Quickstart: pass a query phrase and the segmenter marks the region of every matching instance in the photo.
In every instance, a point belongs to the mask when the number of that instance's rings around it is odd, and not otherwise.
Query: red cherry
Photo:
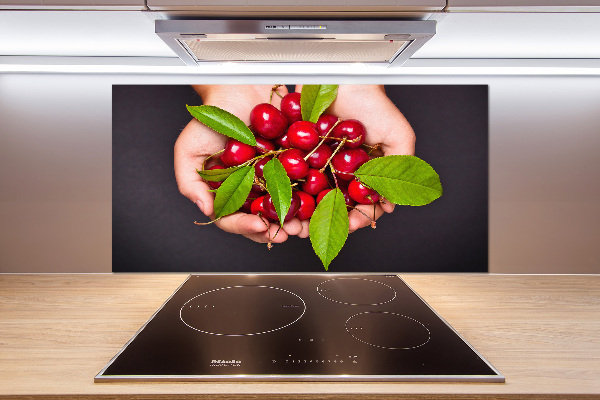
[[[308,161],[310,167],[318,169],[323,168],[326,164],[327,160],[331,157],[332,151],[330,147],[325,144],[321,144],[309,157],[307,161]]]
[[[355,201],[351,198],[350,197],[348,193],[347,187],[341,185],[339,188],[342,192],[343,193],[346,205],[351,207],[355,205]],[[321,201],[324,196],[332,189],[327,189],[323,191],[317,196],[317,204]]]
[[[326,175],[322,172],[316,169],[309,169],[309,170],[306,176],[306,181],[302,185],[302,190],[311,195],[318,195],[322,191],[329,187],[329,183]]]
[[[293,147],[303,150],[308,151],[312,150],[319,142],[319,136],[315,124],[309,121],[299,121],[292,124],[287,131],[288,140]]]
[[[356,203],[350,196],[348,190],[348,186],[346,181],[341,180],[339,181],[340,185],[339,187],[342,192],[343,193],[346,204],[350,207],[354,206]]]
[[[274,221],[278,221],[278,217],[273,204],[270,194],[266,194],[263,202],[263,206],[266,216]],[[295,190],[292,194],[291,204],[288,212],[283,222],[291,220],[296,214],[298,210],[300,203],[300,198]]]
[[[289,138],[286,131],[285,133],[276,139],[275,138],[275,143],[281,148],[285,149],[290,148],[292,147],[289,141]]]
[[[263,186],[255,182],[252,186],[252,190],[259,193],[264,193],[265,191],[264,172],[264,167],[267,162],[272,158],[270,157],[264,157],[254,164],[255,171],[255,175],[258,179],[261,183],[262,181]]]
[[[343,186],[340,186],[340,191],[341,189],[343,196],[344,194],[344,202],[345,200],[347,207],[351,207],[355,204],[357,204],[353,201],[348,194],[348,189]],[[324,189],[317,197],[317,204],[319,204],[323,198],[329,191],[334,189]]]
[[[264,197],[266,196],[260,196],[252,202],[251,207],[251,213],[255,215],[259,214],[263,215],[265,214],[263,205]]]
[[[254,164],[255,171],[255,175],[259,178],[264,178],[264,167],[267,162],[271,160],[271,157],[264,157]]]
[[[251,191],[248,196],[241,208],[242,211],[247,213],[251,213],[251,205],[255,200],[261,196],[261,194],[254,191]]]
[[[298,191],[296,192],[300,199],[300,203],[296,216],[299,220],[306,220],[310,218],[314,212],[316,205],[314,197],[309,194],[302,191]]]
[[[328,192],[329,193],[332,189],[327,189],[322,191],[318,194],[316,201],[316,202],[318,205]]]
[[[295,180],[300,179],[307,175],[309,168],[309,163],[303,159],[305,155],[303,151],[298,149],[288,149],[280,154],[278,158],[282,164],[288,175],[291,180]]]
[[[255,137],[257,144],[258,145],[254,147],[257,153],[262,155],[275,150],[275,144],[270,140],[264,138],[260,136]]]
[[[351,198],[360,204],[372,204],[379,201],[379,194],[373,190],[365,186],[357,180],[352,180],[348,187],[348,192]]]
[[[234,139],[228,139],[225,148],[224,152],[220,156],[221,161],[225,166],[229,167],[238,165],[243,163],[255,157],[256,153],[254,147],[248,145],[238,141]]]
[[[341,139],[346,138],[345,147],[348,148],[357,148],[361,146],[364,142],[365,138],[365,129],[363,124],[359,121],[350,119],[351,120],[345,120],[341,122],[333,129],[332,136],[337,139]]]
[[[317,131],[320,136],[325,136],[331,129],[335,124],[337,122],[338,118],[330,114],[323,114],[318,120],[316,124],[317,126]]]
[[[354,178],[353,173],[363,164],[369,161],[369,155],[363,150],[359,148],[357,149],[345,149],[338,152],[332,159],[331,163],[336,172],[336,176],[341,179],[349,181]]]
[[[266,188],[256,183],[255,182],[252,186],[251,190],[257,193],[263,194],[266,192]]]
[[[288,126],[288,122],[286,116],[273,105],[266,103],[257,104],[251,111],[250,116],[250,125],[255,132],[267,139],[273,139],[283,134]]]
[[[297,92],[289,93],[282,98],[280,107],[282,112],[287,118],[290,124],[291,124],[302,119],[301,107],[300,102],[301,94]]]
[[[208,185],[213,189],[217,189],[221,186],[222,182],[212,181],[207,181]],[[207,169],[209,170],[224,169],[226,168],[222,165],[218,165],[218,164]]]

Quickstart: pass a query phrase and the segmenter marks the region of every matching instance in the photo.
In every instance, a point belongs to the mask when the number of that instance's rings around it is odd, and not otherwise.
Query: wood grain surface
[[[20,275],[0,275],[0,399],[288,399],[538,399],[600,399],[600,275],[463,275],[409,274],[400,276],[507,378],[505,383],[268,383],[94,383],[95,376],[186,278],[186,274],[130,274]]]

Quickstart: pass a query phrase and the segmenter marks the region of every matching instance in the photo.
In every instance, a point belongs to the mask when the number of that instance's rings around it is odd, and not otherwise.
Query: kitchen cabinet
[[[290,398],[308,399],[326,396],[351,399],[444,398],[510,399],[523,398],[558,399],[599,398],[600,390],[600,275],[540,275],[402,274],[402,278],[507,378],[505,383],[334,383],[264,382],[226,383],[222,382],[184,383],[94,383],[94,377],[186,278],[186,274],[60,274],[38,275],[4,274],[0,279],[0,399],[30,399],[37,398],[80,399],[93,397],[133,399]]]
[[[296,10],[305,11],[334,11],[339,12],[373,10],[384,8],[391,11],[441,11],[446,5],[446,0],[427,0],[423,1],[405,0],[375,0],[371,1],[357,0],[305,0],[301,1],[293,0],[148,0],[147,3],[150,10],[221,10],[230,6],[237,6],[240,10],[268,6],[270,12],[277,11],[283,11],[292,12]]]

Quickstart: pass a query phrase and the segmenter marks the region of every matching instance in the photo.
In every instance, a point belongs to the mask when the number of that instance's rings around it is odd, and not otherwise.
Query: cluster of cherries
[[[292,182],[293,188],[291,204],[285,221],[295,217],[301,220],[310,219],[319,201],[334,187],[339,187],[343,193],[348,207],[352,207],[356,204],[374,204],[379,201],[379,195],[374,191],[366,187],[354,178],[354,172],[371,158],[362,147],[365,139],[365,128],[361,122],[351,119],[343,121],[330,114],[323,114],[316,123],[302,120],[300,101],[300,93],[294,92],[283,96],[281,103],[281,111],[269,103],[257,104],[250,113],[250,128],[255,134],[257,145],[251,146],[230,138],[220,156],[221,164],[215,165],[208,169],[222,169],[239,165],[254,159],[255,179],[252,189],[241,210],[245,212],[262,216],[273,222],[279,220],[271,199],[267,192],[263,174],[264,165],[275,156],[280,161]],[[208,182],[213,189],[217,189],[222,182]]]

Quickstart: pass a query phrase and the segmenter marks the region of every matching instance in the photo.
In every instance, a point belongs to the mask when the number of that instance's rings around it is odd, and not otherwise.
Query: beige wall
[[[351,83],[428,84],[490,84],[490,272],[549,273],[600,273],[600,155],[600,77],[542,76],[538,77],[498,76],[460,77],[440,76],[344,77],[301,78],[302,83]],[[122,83],[184,84],[207,82],[209,78],[146,76],[42,74],[0,74],[0,272],[111,272],[111,85]],[[300,81],[293,77],[251,78],[266,83]],[[248,77],[210,78],[211,82],[250,82]]]

